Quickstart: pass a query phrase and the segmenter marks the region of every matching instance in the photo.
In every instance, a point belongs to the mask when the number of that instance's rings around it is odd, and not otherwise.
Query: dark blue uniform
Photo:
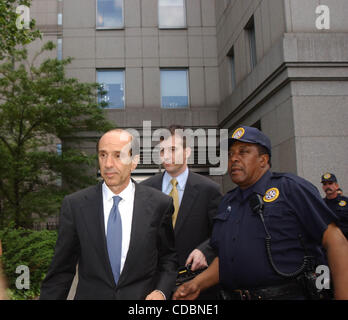
[[[283,277],[277,275],[270,265],[265,247],[265,230],[259,215],[253,212],[250,207],[248,197],[255,192],[261,194],[265,203],[264,215],[265,223],[272,238],[271,245],[273,262],[281,272],[290,273],[296,271],[302,265],[305,252],[298,236],[301,235],[307,252],[315,257],[317,264],[327,264],[321,245],[323,234],[329,224],[337,220],[334,214],[327,207],[316,188],[309,182],[297,176],[290,174],[278,174],[267,171],[255,185],[243,191],[238,187],[227,193],[220,204],[215,220],[211,242],[212,247],[216,250],[219,258],[219,272],[220,282],[226,290],[272,286],[284,281]]]
[[[337,226],[339,227],[346,237],[348,240],[348,198],[343,196],[338,196],[334,199],[330,199],[324,198],[325,203],[326,203],[331,210],[335,213],[339,220],[338,219]]]

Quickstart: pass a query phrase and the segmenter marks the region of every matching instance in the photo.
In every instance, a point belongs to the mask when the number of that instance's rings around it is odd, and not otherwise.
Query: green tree
[[[33,215],[41,219],[57,211],[63,196],[73,190],[95,183],[96,178],[87,173],[89,168],[95,168],[96,160],[94,155],[87,155],[80,151],[77,144],[84,132],[102,132],[111,128],[111,124],[105,120],[103,108],[106,104],[98,105],[96,97],[101,87],[97,84],[80,83],[75,79],[65,77],[65,66],[71,62],[71,58],[60,61],[56,59],[48,59],[37,66],[35,62],[40,55],[56,47],[49,41],[29,63],[25,49],[13,58],[6,58],[0,66],[0,197],[2,201],[2,209],[0,213],[0,227],[7,225],[9,221],[14,221],[16,227],[32,227]],[[63,153],[56,152],[55,142],[57,138],[63,142]],[[63,178],[64,183],[61,185],[56,182]]]
[[[24,300],[37,298],[40,294],[41,283],[45,276],[53,257],[55,244],[57,239],[57,231],[51,231],[47,230],[37,231],[19,228],[15,229],[11,226],[0,231],[0,237],[2,242],[3,254],[0,258],[0,263],[2,263],[3,271],[6,276],[9,289],[8,296],[14,300]],[[16,272],[17,267],[22,265],[29,268],[30,273],[29,284],[29,288],[17,288],[16,284],[17,278],[21,275]],[[20,281],[21,285],[24,283]]]
[[[31,19],[28,30],[26,27],[18,28],[17,24],[17,20],[19,16],[16,12],[16,8],[20,5],[25,5],[30,8],[31,0],[1,0],[0,3],[0,61],[6,57],[10,57],[16,54],[16,50],[18,45],[24,45],[29,43],[35,39],[41,37],[39,30],[35,30],[35,20]],[[24,21],[21,21],[22,26]]]

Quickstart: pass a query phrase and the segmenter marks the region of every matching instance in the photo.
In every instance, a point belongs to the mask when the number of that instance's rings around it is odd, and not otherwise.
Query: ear
[[[186,147],[185,151],[186,159],[188,159],[190,157],[192,150],[190,147]]]
[[[136,168],[138,164],[140,159],[140,155],[136,155],[132,158],[131,167],[131,171],[134,171]]]
[[[261,155],[260,156],[260,164],[261,168],[266,168],[264,167],[269,166],[269,155],[267,154],[263,154]]]

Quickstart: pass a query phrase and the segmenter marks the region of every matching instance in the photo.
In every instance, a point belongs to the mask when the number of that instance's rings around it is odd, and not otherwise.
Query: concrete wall
[[[257,61],[260,62],[285,31],[285,14],[283,2],[278,0],[233,0],[229,1],[216,1],[217,37],[218,54],[220,89],[221,100],[224,100],[230,96],[232,92],[231,85],[231,77],[229,63],[227,55],[234,45],[236,65],[235,68],[237,85],[246,78],[251,71],[251,67],[248,59],[249,51],[245,28],[250,18],[254,15],[256,44]]]
[[[33,0],[30,9],[30,18],[35,19],[37,28],[43,33],[43,39],[34,41],[27,46],[29,55],[28,54],[29,61],[33,58],[36,52],[40,51],[42,45],[46,42],[51,41],[57,45],[57,39],[61,34],[62,30],[61,26],[58,26],[58,12],[61,12],[61,2],[54,0]],[[35,63],[40,64],[44,59],[49,58],[57,58],[57,48],[43,55]]]
[[[56,0],[33,0],[30,9],[30,16],[35,19],[37,25],[42,32],[48,32],[56,30],[58,26],[58,12],[61,7],[61,3]]]
[[[304,1],[300,0],[283,0],[284,4],[286,29],[287,32],[317,32],[316,22],[317,18],[321,16],[322,12],[316,13],[317,6],[325,5],[329,8],[330,18],[330,29],[324,31],[329,33],[334,32],[348,32],[348,23],[347,16],[348,4],[346,0],[308,0]]]
[[[327,33],[307,33],[287,34],[285,38],[285,48],[288,52],[284,55],[288,61],[298,61],[295,63],[291,63],[288,69],[289,78],[292,79],[292,98],[294,129],[296,142],[297,170],[298,174],[305,177],[320,188],[320,176],[327,171],[335,173],[343,190],[347,193],[348,189],[348,164],[347,160],[348,154],[348,73],[348,33]]]
[[[187,28],[171,30],[158,30],[157,0],[125,0],[125,28],[120,30],[96,30],[96,0],[71,0],[63,2],[63,27],[57,26],[57,15],[62,4],[54,0],[34,0],[31,12],[40,28],[45,30],[45,38],[54,40],[62,33],[63,37],[63,57],[71,56],[76,58],[68,68],[68,75],[90,83],[96,81],[96,68],[125,68],[126,106],[124,110],[106,110],[108,118],[120,127],[140,128],[143,120],[151,120],[154,128],[176,123],[191,127],[220,127],[232,130],[242,124],[252,125],[259,120],[264,132],[270,136],[273,148],[273,169],[277,171],[290,171],[305,177],[320,187],[319,179],[322,172],[329,171],[336,173],[344,189],[348,190],[348,171],[346,163],[347,84],[348,21],[344,15],[348,8],[348,2],[344,0],[187,0],[186,13]],[[182,110],[166,110],[160,108],[160,71],[161,67],[185,67],[189,69],[189,94],[190,108]],[[257,64],[252,71],[249,59],[249,46],[244,28],[252,15],[254,15]],[[315,11],[318,5],[329,5],[330,13],[330,30],[318,30],[315,23],[318,15]],[[232,90],[230,67],[227,55],[233,45],[235,50],[236,87]],[[230,184],[226,176],[223,183],[226,191]],[[34,49],[40,44],[31,44]]]
[[[271,138],[273,153],[273,170],[293,172],[309,180],[321,190],[320,175],[328,170],[337,174],[341,187],[348,191],[348,165],[346,159],[348,150],[347,127],[348,107],[347,103],[348,57],[348,34],[341,31],[348,31],[348,26],[344,14],[348,9],[348,1],[299,1],[288,0],[280,1],[264,0],[244,1],[216,1],[218,55],[221,103],[218,115],[219,126],[232,130],[241,125],[251,125],[260,120],[262,130]],[[248,45],[244,28],[252,15],[254,15],[256,39],[257,65],[253,71],[249,68]],[[315,11],[318,5],[327,4],[330,10],[330,30],[317,30],[316,21],[319,15]],[[232,91],[230,68],[227,54],[234,45],[235,55],[236,86]],[[225,191],[233,187],[228,176],[224,176],[223,183]]]
[[[63,57],[71,56],[76,58],[68,69],[68,75],[76,77],[82,81],[91,82],[96,81],[96,68],[125,68],[125,95],[126,105],[124,110],[108,110],[107,113],[110,120],[120,127],[140,127],[143,120],[152,120],[154,126],[165,126],[174,122],[180,123],[187,126],[217,126],[217,109],[220,103],[214,2],[209,0],[193,0],[187,1],[186,12],[187,28],[182,29],[164,30],[158,29],[158,17],[157,0],[128,0],[124,2],[125,28],[120,30],[96,30],[96,0],[73,0],[64,2],[63,11]],[[167,110],[161,109],[160,85],[160,71],[162,67],[183,67],[189,69],[189,95],[190,107],[183,110]]]

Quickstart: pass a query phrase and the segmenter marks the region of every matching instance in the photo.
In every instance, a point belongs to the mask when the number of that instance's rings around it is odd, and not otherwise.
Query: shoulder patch
[[[271,188],[267,190],[263,198],[264,201],[267,202],[272,202],[276,200],[279,196],[279,189],[275,188]]]

